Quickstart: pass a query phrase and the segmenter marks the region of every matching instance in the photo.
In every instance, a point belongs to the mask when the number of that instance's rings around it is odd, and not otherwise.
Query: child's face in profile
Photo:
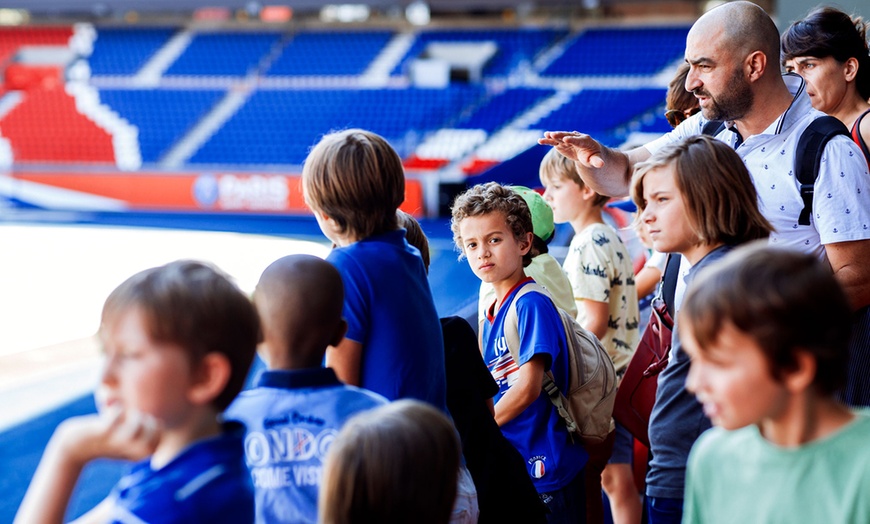
[[[165,428],[170,429],[185,421],[187,410],[191,405],[187,395],[192,382],[192,373],[190,359],[184,350],[172,344],[154,342],[149,335],[140,308],[133,307],[116,315],[111,321],[101,327],[100,336],[105,357],[99,392],[106,407],[118,407],[124,410],[138,411],[154,417]]]
[[[578,217],[583,209],[585,209],[583,196],[583,192],[579,185],[570,179],[562,178],[551,176],[544,182],[545,190],[543,196],[545,201],[549,204],[553,211],[554,222],[559,224],[564,223],[568,223]]]
[[[481,281],[493,284],[497,292],[505,285],[508,289],[518,282],[524,275],[522,258],[531,246],[531,233],[528,232],[526,241],[519,241],[515,238],[502,213],[495,212],[461,219],[459,229],[464,253],[473,272]]]
[[[703,248],[698,235],[694,230],[687,214],[684,199],[676,184],[675,174],[672,166],[666,166],[648,171],[643,177],[643,198],[647,204],[641,215],[641,220],[646,227],[653,247],[656,251],[664,253],[681,253],[693,263],[697,261],[695,254]]]
[[[770,372],[768,363],[761,349],[753,338],[726,321],[714,343],[701,350],[688,325],[680,326],[680,337],[684,349],[691,359],[691,363],[686,385],[687,389],[695,394],[703,406],[705,413],[715,425],[731,430],[758,423],[764,420],[775,420],[783,415],[789,394],[783,383],[774,379]]]

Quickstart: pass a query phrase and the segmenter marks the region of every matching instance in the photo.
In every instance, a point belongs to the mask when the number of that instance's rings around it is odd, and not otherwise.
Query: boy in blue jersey
[[[99,334],[107,360],[101,378],[101,414],[71,418],[61,424],[52,436],[14,521],[22,524],[62,522],[70,496],[85,464],[98,457],[139,460],[105,500],[81,518],[87,522],[216,523],[251,523],[254,518],[254,498],[243,456],[244,428],[237,424],[221,424],[218,416],[241,390],[255,353],[260,330],[257,314],[249,299],[222,273],[200,262],[178,261],[132,275],[109,295],[103,308]]]
[[[544,372],[551,371],[559,388],[564,390],[568,382],[568,348],[564,330],[558,311],[549,297],[536,293],[527,293],[516,304],[520,342],[518,353],[520,362],[515,362],[507,347],[504,335],[504,323],[508,307],[521,286],[533,281],[523,272],[533,256],[532,221],[528,207],[522,197],[508,188],[493,182],[473,187],[458,197],[453,205],[451,226],[456,244],[476,275],[495,289],[496,299],[486,310],[481,336],[483,358],[499,387],[494,406],[495,421],[526,461],[527,469],[542,500],[549,508],[548,522],[586,522],[583,472],[588,456],[582,446],[573,444],[566,428],[549,399],[541,390]]]
[[[351,129],[324,136],[308,155],[302,173],[303,193],[323,232],[336,246],[326,259],[338,269],[343,279],[345,294],[344,316],[349,326],[342,342],[327,349],[326,362],[343,382],[377,392],[389,399],[414,398],[427,402],[446,412],[446,385],[441,327],[420,253],[406,242],[403,230],[398,227],[396,211],[404,199],[405,178],[401,160],[393,148],[379,135],[361,129]]]
[[[276,522],[317,523],[318,494],[326,452],[341,426],[354,414],[387,403],[386,399],[374,393],[339,382],[333,370],[321,366],[327,346],[339,344],[344,335],[346,324],[342,317],[343,288],[339,272],[325,260],[309,255],[292,255],[278,259],[265,269],[254,292],[254,302],[260,315],[263,341],[258,350],[269,368],[257,378],[255,388],[243,391],[224,416],[246,424],[245,457],[253,479],[256,499],[256,521],[263,524]]]

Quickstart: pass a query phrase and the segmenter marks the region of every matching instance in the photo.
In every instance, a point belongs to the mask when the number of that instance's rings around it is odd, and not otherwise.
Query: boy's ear
[[[332,338],[329,343],[332,347],[337,347],[344,337],[347,331],[348,325],[345,319],[343,317],[336,328]]]
[[[532,242],[533,234],[532,232],[526,232],[523,239],[519,241],[519,246],[522,252],[522,255],[525,255],[530,250],[532,246]]]
[[[230,361],[225,355],[215,352],[210,352],[203,357],[194,373],[191,385],[188,391],[188,400],[194,404],[203,405],[210,403],[223,391],[230,379],[232,368]]]
[[[590,200],[596,197],[597,193],[588,186],[584,185],[581,189],[581,197],[585,200]]]
[[[790,392],[795,393],[806,391],[814,382],[817,370],[817,362],[815,357],[808,351],[801,349],[797,349],[794,356],[795,364],[794,369],[785,371],[783,375],[783,381],[786,387]]]

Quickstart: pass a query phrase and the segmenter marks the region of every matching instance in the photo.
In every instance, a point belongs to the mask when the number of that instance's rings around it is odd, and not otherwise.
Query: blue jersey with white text
[[[549,298],[539,293],[526,293],[517,303],[518,332],[520,340],[519,364],[511,356],[504,337],[504,321],[508,307],[523,284],[534,281],[530,278],[521,282],[511,290],[494,317],[488,315],[482,326],[483,331],[484,359],[500,390],[493,400],[497,403],[517,380],[520,367],[537,355],[544,356],[559,388],[564,389],[568,382],[568,349],[563,325],[557,309]],[[546,394],[541,394],[534,402],[515,418],[501,427],[503,433],[524,458],[529,473],[538,492],[549,492],[564,488],[584,467],[589,456],[581,445],[572,443],[568,431]]]
[[[244,445],[246,461],[253,481],[256,499],[256,522],[261,523],[317,523],[317,496],[322,476],[323,460],[334,438],[347,419],[358,413],[387,403],[386,399],[375,393],[341,383],[329,367],[289,371],[267,370],[260,375],[254,388],[242,392],[224,414],[226,419],[242,421],[247,429]]]

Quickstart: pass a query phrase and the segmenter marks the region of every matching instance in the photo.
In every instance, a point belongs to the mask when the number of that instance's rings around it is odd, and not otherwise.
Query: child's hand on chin
[[[141,460],[153,454],[159,441],[160,429],[158,422],[152,415],[114,405],[106,407],[97,415],[89,415],[71,418],[65,421],[59,426],[54,438],[61,449],[62,454],[71,462],[82,465],[96,458],[108,458],[134,461]]]

